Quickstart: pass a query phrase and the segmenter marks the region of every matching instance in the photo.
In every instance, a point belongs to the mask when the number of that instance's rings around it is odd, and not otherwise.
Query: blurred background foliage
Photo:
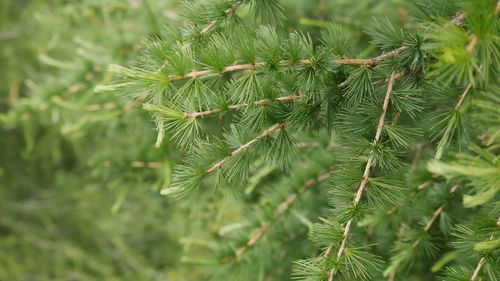
[[[257,200],[253,197],[224,200],[207,195],[208,204],[184,205],[159,195],[160,189],[169,185],[172,166],[181,156],[173,146],[167,144],[155,149],[156,132],[148,114],[139,107],[140,101],[131,101],[124,96],[95,92],[95,87],[113,79],[106,70],[109,64],[128,65],[134,60],[147,38],[157,35],[164,26],[181,25],[181,18],[176,12],[179,0],[0,0],[0,280],[194,280],[204,274],[180,263],[182,253],[204,242],[207,235],[217,239],[222,225],[239,219],[242,200]],[[310,32],[314,38],[328,22],[338,22],[359,31],[369,17],[358,15],[391,13],[404,20],[404,10],[398,10],[402,1],[361,1],[354,8],[350,0],[322,1],[309,6],[309,1],[291,1],[282,1],[289,18],[288,26]],[[358,31],[356,41],[368,41],[365,35]],[[253,189],[259,182],[253,182],[249,188]],[[186,263],[196,262],[184,259]]]
[[[184,233],[186,224],[172,212],[173,203],[160,196],[158,190],[169,179],[171,154],[168,147],[154,149],[155,134],[147,115],[134,103],[121,96],[93,93],[97,84],[111,78],[105,71],[109,63],[125,63],[136,54],[142,39],[159,32],[158,18],[170,18],[170,24],[176,24],[176,15],[171,10],[177,3],[173,1],[88,0],[84,1],[44,0],[21,1],[1,0],[0,6],[0,280],[183,280],[183,268],[178,265],[180,247],[177,239]]]

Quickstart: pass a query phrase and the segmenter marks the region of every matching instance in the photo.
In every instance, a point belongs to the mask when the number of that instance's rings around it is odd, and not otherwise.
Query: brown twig
[[[474,271],[472,276],[471,277],[470,281],[475,281],[477,278],[482,268],[486,262],[486,259],[483,257],[482,257],[479,262]],[[497,221],[496,225],[499,227],[500,227],[500,217]],[[490,240],[494,239],[494,235],[491,235],[489,239]],[[500,4],[500,1],[497,3]],[[498,9],[498,6],[497,7]]]
[[[212,74],[214,75],[219,74],[229,73],[237,71],[245,71],[254,70],[258,68],[266,66],[267,64],[260,62],[249,64],[236,64],[225,67],[217,73],[215,73],[209,69],[196,70],[186,73],[183,75],[178,75],[169,77],[169,82],[179,81],[194,78],[198,78],[208,76]],[[390,52],[384,53],[376,57],[364,59],[346,58],[338,58],[331,61],[335,64],[348,65],[358,65],[362,66],[373,67],[386,60],[398,56],[403,52],[409,49],[409,46],[402,46]],[[299,61],[298,63],[294,63],[285,60],[278,63],[280,65],[294,67],[302,67],[313,64],[313,61],[307,59]],[[462,23],[466,16],[466,12],[459,12],[451,22],[452,24],[459,25]],[[202,30],[202,34],[207,33],[217,25],[218,20],[213,20]],[[238,1],[230,8],[225,11],[225,14],[228,15],[235,12],[242,2]],[[162,65],[160,70],[164,68],[168,63],[166,60]]]
[[[380,139],[385,122],[385,118],[393,92],[393,87],[395,79],[395,73],[391,73],[389,79],[387,89],[382,108],[382,112],[379,118],[378,122],[375,136],[373,142],[372,142],[374,146],[377,145]],[[368,183],[371,169],[375,160],[374,156],[372,154],[368,159],[365,168],[362,179],[355,196],[353,202],[354,205],[358,205],[360,202],[365,189]],[[343,238],[340,245],[339,249],[337,253],[337,260],[339,260],[345,250],[350,231],[353,222],[352,218],[347,221],[344,227]],[[335,272],[332,268],[328,275],[328,281],[333,281]],[[329,256],[331,252],[332,247],[329,247],[323,256]]]
[[[201,34],[205,34],[209,32],[218,24],[220,20],[218,19],[214,19],[216,20],[213,20],[207,25],[202,29]],[[241,1],[237,1],[229,8],[224,11],[224,15],[227,16],[233,14],[241,4]]]
[[[341,58],[333,60],[335,64],[350,65],[374,66],[375,66],[384,61],[391,58],[399,56],[401,53],[409,49],[409,47],[407,46],[402,46],[392,51],[384,53],[374,58],[363,59]]]
[[[444,210],[446,204],[442,204],[441,206],[434,211],[431,217],[427,222],[424,227],[424,233],[428,232],[437,218],[439,217]],[[413,248],[415,248],[420,244],[424,237],[423,233],[412,245]],[[454,185],[450,190],[449,193],[451,194],[455,193],[458,189],[458,185]]]
[[[407,200],[414,197],[417,193],[417,191],[420,191],[426,188],[436,180],[438,178],[435,176],[434,175],[431,179],[424,182],[420,184],[416,187],[416,191],[413,191],[407,199]],[[386,215],[389,216],[394,215],[403,205],[403,203],[399,203],[398,205],[393,206],[390,210],[386,212]]]
[[[286,125],[283,123],[277,123],[263,132],[257,137],[246,143],[240,146],[235,150],[229,153],[230,154],[221,160],[213,164],[210,168],[205,171],[208,174],[218,169],[222,168],[222,165],[232,158],[232,157],[241,152],[250,148],[256,142],[269,136],[276,131],[280,130]]]
[[[306,97],[303,95],[290,95],[288,96],[279,97],[275,99],[266,99],[255,101],[253,105],[257,106],[261,106],[263,107],[268,105],[273,102],[288,102],[300,99]],[[197,112],[193,112],[189,113],[189,112],[184,113],[184,119],[194,119],[201,118],[205,116],[221,112],[224,109],[215,108],[217,109],[212,109],[204,111]],[[228,105],[228,109],[233,110],[239,109],[241,108],[250,106],[251,104],[245,103],[241,104]]]
[[[428,232],[434,223],[444,210],[446,204],[442,204],[441,206],[434,211],[431,217],[426,223],[424,227],[424,232],[416,239],[412,245],[413,248],[416,248],[422,241],[424,237],[424,233]],[[388,281],[391,281],[395,279],[396,273],[396,268],[392,268],[394,269],[390,273],[389,271]],[[455,193],[458,189],[458,185],[454,185],[450,190],[449,193],[451,194]],[[428,181],[424,183],[427,187],[429,181]],[[400,241],[400,239],[397,240]]]
[[[206,77],[212,75],[228,73],[239,71],[249,71],[266,66],[266,64],[261,62],[257,62],[252,64],[236,64],[225,67],[217,73],[215,73],[210,69],[197,70],[186,73],[183,75],[171,76],[169,79],[170,82],[179,81],[194,78]],[[409,48],[408,46],[402,46],[402,47],[375,57],[366,59],[340,58],[332,60],[333,64],[350,65],[357,65],[371,67],[378,65],[381,62],[390,58],[396,57]],[[298,68],[314,64],[314,61],[307,59],[303,59],[296,63],[284,60],[279,62],[278,65]]]
[[[473,51],[477,45],[479,41],[479,38],[474,34],[471,39],[468,45],[467,45],[466,49],[469,54],[472,54]]]
[[[458,111],[463,103],[466,96],[469,92],[472,86],[472,83],[469,83],[465,89],[454,109],[456,110],[454,111]]]
[[[215,19],[211,21],[200,31],[201,36],[208,33],[214,29],[221,20],[222,19]],[[236,12],[236,11],[241,4],[241,1],[237,1],[230,7],[223,12],[226,17]],[[156,74],[157,73],[161,72],[164,68],[170,64],[171,63],[167,60],[156,70]]]
[[[303,185],[297,192],[290,195],[275,208],[274,213],[274,219],[278,218],[286,212],[290,207],[303,193],[322,182],[326,180],[330,177],[331,173],[330,169],[316,178],[310,180]],[[239,258],[250,248],[266,233],[270,226],[272,222],[268,221],[262,223],[260,227],[256,229],[250,234],[250,238],[244,245],[235,251],[235,257]]]

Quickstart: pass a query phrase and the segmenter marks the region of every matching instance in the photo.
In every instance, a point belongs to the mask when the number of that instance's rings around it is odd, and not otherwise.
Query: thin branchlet
[[[218,19],[214,19],[216,20],[213,20],[209,23],[202,29],[200,33],[203,35],[204,34],[206,34],[213,30],[220,22],[222,20]],[[230,7],[224,11],[224,14],[226,17],[230,15],[235,13],[238,8],[241,4],[242,1],[237,1]]]
[[[284,128],[285,124],[286,123],[278,123],[263,131],[259,136],[244,144],[240,146],[235,150],[229,153],[230,154],[221,160],[213,164],[210,168],[205,171],[206,174],[209,174],[213,172],[218,169],[222,168],[222,165],[231,159],[231,158],[239,153],[244,151],[248,149],[254,144],[260,140],[264,139],[268,137],[275,132],[280,130]]]
[[[478,263],[470,279],[470,281],[475,281],[479,275],[480,272],[482,268],[486,262],[486,258],[484,257],[482,257]],[[500,226],[500,217],[499,217],[496,224],[499,228]],[[492,234],[489,238],[489,240],[492,240],[496,237],[493,235]],[[500,4],[500,0],[498,3]],[[497,8],[499,7],[498,5]]]
[[[416,193],[425,189],[429,186],[434,182],[435,182],[437,178],[438,177],[434,176],[432,178],[420,184],[416,187],[416,190],[411,193],[410,192],[409,198],[406,198],[405,201],[409,200],[409,199],[413,198],[418,194]],[[391,216],[397,213],[399,209],[403,207],[405,205],[402,203],[400,203],[394,206],[390,209],[386,213],[387,216]]]
[[[218,18],[220,19],[215,19],[211,21],[204,27],[202,29],[200,32],[200,35],[204,35],[207,34],[216,28],[217,26],[224,18]],[[242,3],[242,1],[236,1],[231,7],[227,8],[224,12],[224,16],[227,17],[235,13]],[[160,73],[163,69],[169,65],[171,63],[167,60],[163,62],[163,64],[154,72],[156,73]]]
[[[472,87],[472,83],[469,83],[460,97],[459,101],[457,103],[454,108],[456,112],[457,111],[460,110],[461,107],[465,99],[465,98],[470,91],[470,90]]]
[[[443,212],[445,208],[445,204],[442,204],[435,210],[433,212],[430,219],[428,220],[424,226],[423,231],[413,243],[412,243],[411,247],[415,249],[416,248],[417,248],[424,238],[426,233],[428,232],[437,219]],[[388,274],[388,281],[392,281],[395,280],[397,270],[398,266],[391,268],[391,270]],[[455,193],[458,189],[459,185],[455,185],[450,189],[449,193],[451,194]],[[427,186],[429,181],[428,181],[421,184]],[[399,229],[403,229],[403,225],[401,225]],[[400,241],[402,237],[399,237],[398,242]],[[424,186],[422,189],[425,188]]]
[[[331,173],[331,169],[329,169],[317,177],[308,181],[295,193],[291,194],[275,208],[274,212],[273,219],[277,219],[283,215],[303,193],[316,186],[330,177]],[[236,258],[240,258],[245,252],[258,242],[259,239],[263,237],[271,225],[272,221],[267,221],[262,223],[260,227],[256,229],[251,233],[248,241],[241,247],[236,250],[234,254]]]
[[[304,98],[306,96],[298,94],[293,95],[285,96],[272,99],[264,99],[256,101],[252,103],[246,103],[229,105],[226,109],[232,110],[236,110],[252,106],[259,106],[263,107],[267,106],[273,102],[288,102],[293,101]],[[208,110],[197,112],[188,112],[184,113],[184,119],[196,119],[221,112],[225,109],[216,108]]]
[[[395,73],[390,73],[387,89],[382,108],[382,112],[379,118],[377,125],[375,136],[372,142],[374,146],[379,143],[383,128],[385,123],[385,119],[389,106],[390,101],[393,93],[393,88],[395,80]],[[362,178],[361,182],[358,188],[355,196],[353,202],[355,206],[359,204],[365,189],[366,189],[370,175],[371,170],[375,159],[373,154],[368,158]],[[346,248],[347,242],[353,221],[353,217],[347,221],[344,227],[343,237],[339,248],[337,254],[337,260],[341,260],[340,259]],[[332,281],[334,279],[335,271],[333,268],[328,275],[328,281]],[[323,256],[328,257],[331,253],[332,247],[329,247]]]
[[[211,69],[205,69],[188,72],[182,75],[176,75],[168,77],[168,81],[172,82],[196,78],[205,78],[214,75],[218,75],[240,71],[250,71],[265,67],[268,64],[261,62],[255,62],[257,63],[243,64],[236,64],[224,67],[219,71],[215,72]],[[399,48],[376,57],[365,59],[343,58],[337,58],[332,61],[333,64],[348,65],[356,65],[369,67],[373,67],[386,60],[392,58],[399,56],[403,52],[410,48],[407,46],[403,46]],[[281,61],[277,64],[283,67],[300,68],[312,65],[316,62],[308,59],[304,59],[297,62],[293,62],[285,60]]]
[[[424,227],[424,233],[427,233],[430,229],[436,220],[442,213],[443,212],[446,205],[444,204],[443,204],[437,208],[433,213],[431,217],[426,223]],[[413,248],[416,248],[422,241],[424,237],[424,234],[421,234],[414,242],[412,245]],[[455,193],[458,189],[459,185],[455,185],[450,189],[449,193],[451,194]]]

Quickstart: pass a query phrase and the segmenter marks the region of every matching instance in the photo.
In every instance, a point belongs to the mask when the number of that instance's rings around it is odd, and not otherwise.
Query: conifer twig
[[[393,93],[393,89],[395,78],[395,74],[394,72],[390,74],[387,89],[382,108],[382,112],[378,121],[378,123],[375,136],[373,141],[373,145],[377,145],[380,139],[385,122],[385,117],[388,110],[389,104],[391,98]],[[362,179],[355,196],[353,201],[354,205],[358,205],[360,202],[365,189],[367,185],[374,160],[375,160],[372,154],[367,161]],[[343,237],[337,254],[337,260],[339,260],[345,250],[350,231],[354,219],[350,218],[344,227]],[[333,281],[335,272],[332,268],[328,275],[328,281]],[[329,247],[325,253],[325,256],[331,255],[330,254],[332,247]]]
[[[236,64],[224,67],[218,73],[210,69],[194,70],[181,75],[170,76],[168,81],[172,82],[195,78],[206,77],[212,75],[228,73],[239,71],[244,71],[255,70],[266,66],[266,63],[256,62],[257,63],[243,64]],[[345,65],[357,65],[371,67],[375,66],[385,60],[396,57],[409,48],[407,45],[375,57],[366,59],[344,58],[338,58],[333,60],[331,63]],[[313,65],[314,61],[307,59],[305,59],[295,63],[285,60],[278,62],[279,65],[297,68]]]
[[[477,278],[482,268],[486,262],[486,261],[485,257],[482,257],[479,262],[474,271],[472,276],[471,277],[470,281],[475,281]],[[499,228],[500,226],[500,216],[496,224]],[[494,235],[491,235],[489,239],[490,240],[494,239],[495,238]],[[499,5],[496,7],[498,8],[500,7],[500,1],[498,3]]]
[[[463,93],[460,97],[460,98],[455,107],[454,106],[455,111],[458,111],[462,105],[466,96],[469,92],[472,86],[472,83],[469,83],[465,89]]]
[[[273,219],[277,218],[284,214],[297,199],[304,193],[308,190],[329,178],[331,174],[331,170],[330,169],[317,177],[306,182],[297,192],[290,195],[275,208],[274,213]],[[241,247],[235,251],[235,257],[238,258],[240,257],[250,248],[266,233],[270,226],[272,222],[268,221],[263,223],[262,223],[260,227],[256,229],[251,233],[248,241]]]
[[[439,217],[444,210],[446,204],[442,204],[441,206],[436,209],[433,213],[431,217],[427,222],[424,227],[424,233],[428,232],[437,218]],[[419,237],[412,245],[413,248],[415,248],[420,244],[423,239],[423,234],[419,236]],[[454,185],[450,190],[449,193],[451,194],[455,193],[458,189],[458,185]]]
[[[263,107],[268,105],[273,102],[287,102],[296,100],[305,97],[304,95],[298,95],[294,94],[296,95],[291,95],[287,96],[279,97],[275,99],[264,99],[256,101],[253,104],[254,105]],[[221,112],[224,109],[217,108],[198,112],[188,112],[184,113],[184,119],[194,119],[201,118],[205,116]],[[239,109],[244,107],[248,107],[252,104],[247,103],[239,104],[230,105],[226,108],[232,110]]]
[[[205,34],[211,31],[218,24],[220,20],[218,19],[214,19],[207,25],[202,29],[201,34]],[[228,16],[234,13],[241,4],[241,1],[237,1],[229,8],[224,11],[224,15],[227,16]]]
[[[466,48],[467,52],[470,54],[472,54],[473,51],[477,45],[479,41],[479,39],[477,35],[473,34],[471,39],[469,43]]]
[[[342,58],[336,59],[335,58],[334,63],[338,64],[349,65],[375,66],[383,61],[384,61],[391,58],[399,56],[401,53],[409,49],[409,47],[407,46],[402,46],[392,51],[384,53],[376,57],[365,59],[358,59]]]
[[[434,211],[429,221],[425,224],[424,229],[425,233],[426,231],[427,233],[432,226],[435,221],[440,215],[444,210],[445,204],[442,204],[439,208]],[[413,247],[417,247],[422,240],[423,238],[422,234],[412,245]],[[458,185],[456,185],[452,187],[449,192],[451,194],[455,193],[458,189]]]
[[[257,63],[243,64],[236,64],[225,67],[217,73],[215,73],[209,69],[196,70],[180,75],[168,77],[170,82],[171,82],[207,76],[211,74],[221,74],[239,71],[243,71],[254,70],[258,68],[266,66],[266,64],[261,62],[255,62]],[[356,65],[373,67],[386,60],[398,56],[403,52],[409,49],[409,46],[404,45],[396,49],[372,58],[363,59],[349,58],[336,58],[331,62],[335,64],[348,65]],[[294,67],[302,67],[314,64],[314,62],[308,59],[304,59],[296,63],[284,60],[277,63],[280,65]],[[459,25],[462,23],[466,16],[466,12],[459,12],[455,18],[451,22],[452,24]],[[226,16],[227,14],[234,13],[241,3],[238,1],[230,8],[225,11]],[[214,20],[206,27],[202,30],[207,30],[205,33],[210,31],[216,25],[218,20]]]
[[[235,150],[229,153],[230,154],[221,160],[213,164],[210,168],[205,171],[207,175],[208,174],[216,170],[221,168],[223,164],[227,162],[229,160],[235,155],[247,149],[252,146],[256,142],[269,136],[273,133],[281,129],[285,126],[285,123],[278,123],[263,131],[259,136],[244,144],[240,146]]]
[[[410,195],[409,197],[412,198],[417,194],[417,191],[420,191],[426,188],[436,180],[437,178],[438,177],[434,176],[432,178],[420,184],[416,187],[416,191],[413,191]],[[387,216],[390,216],[396,213],[403,205],[403,203],[401,203],[399,204],[394,206],[388,211],[386,213]]]
[[[434,223],[444,210],[445,206],[445,204],[443,204],[435,210],[434,211],[431,217],[426,223],[424,226],[424,231],[414,242],[411,246],[413,248],[417,248],[418,246],[422,241],[424,237],[424,234],[428,232]],[[395,279],[397,266],[393,268],[391,272],[389,272],[389,276],[388,281],[391,281]],[[458,189],[458,185],[454,185],[450,190],[449,193],[451,194],[455,193]]]
[[[214,29],[217,25],[221,19],[215,19],[211,21],[200,31],[200,35],[203,35],[208,33]],[[237,1],[230,7],[224,11],[224,16],[228,16],[236,12],[236,11],[241,4],[242,1]],[[167,60],[163,62],[163,63],[156,71],[156,73],[160,73],[164,68],[170,64],[171,63]]]

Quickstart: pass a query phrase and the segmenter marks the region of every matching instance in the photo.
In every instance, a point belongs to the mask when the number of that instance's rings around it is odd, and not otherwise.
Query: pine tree
[[[242,206],[243,221],[226,225],[213,234],[213,242],[191,240],[183,261],[204,264],[214,280],[473,280],[500,280],[499,146],[500,142],[499,96],[500,58],[500,3],[491,0],[445,1],[420,0],[400,6],[400,16],[388,12],[397,9],[388,1],[382,4],[370,1],[360,3],[348,1],[307,3],[309,16],[298,21],[293,8],[301,1],[254,0],[185,1],[180,9],[185,21],[181,28],[166,28],[151,38],[140,58],[128,66],[112,65],[109,70],[116,76],[113,83],[99,87],[99,91],[113,91],[143,100],[143,107],[152,115],[158,131],[157,147],[167,139],[186,155],[175,167],[172,185],[161,192],[182,199],[188,206],[220,202],[219,195]],[[351,8],[354,16],[335,24],[336,7]],[[371,15],[367,10],[371,4],[377,7]]]

